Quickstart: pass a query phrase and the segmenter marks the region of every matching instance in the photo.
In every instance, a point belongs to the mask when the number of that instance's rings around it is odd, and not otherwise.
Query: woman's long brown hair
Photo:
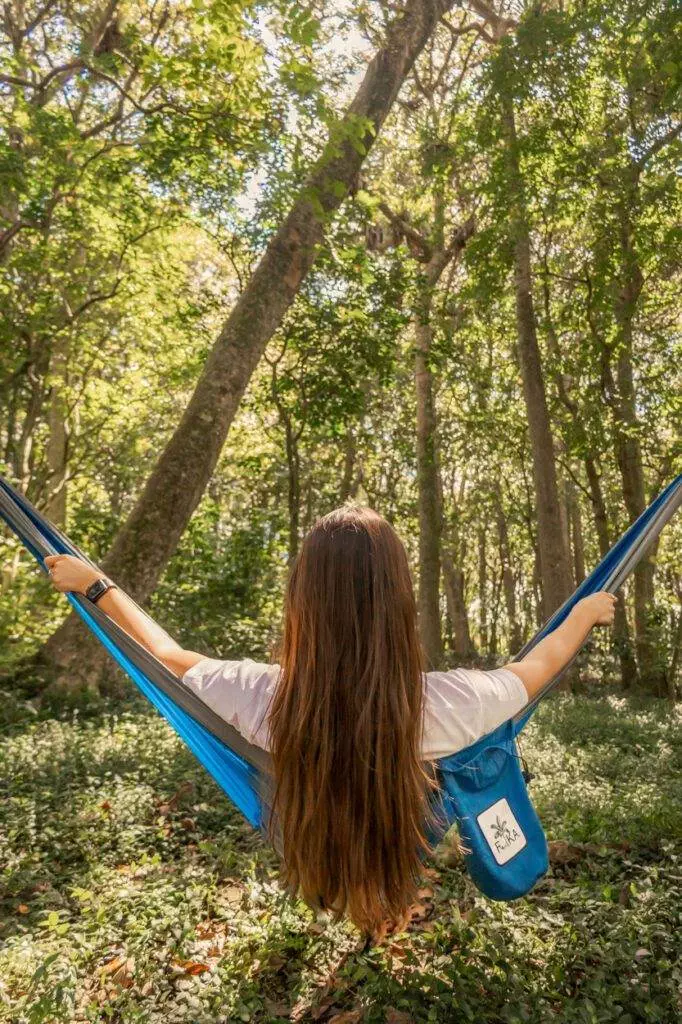
[[[405,549],[392,527],[380,516],[367,508],[343,507],[320,520],[306,537],[289,578],[280,661],[282,674],[269,712],[270,745],[275,775],[274,816],[289,885],[313,905],[321,905],[338,916],[346,913],[361,930],[372,932],[401,920],[414,899],[425,839],[431,781],[421,758],[423,719],[423,676],[414,594]]]

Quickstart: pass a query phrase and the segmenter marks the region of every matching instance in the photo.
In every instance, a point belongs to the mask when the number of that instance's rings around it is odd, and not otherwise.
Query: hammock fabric
[[[526,779],[516,747],[516,738],[540,703],[561,678],[562,672],[552,679],[534,701],[517,716],[471,746],[435,763],[442,790],[435,809],[440,820],[431,838],[435,842],[456,820],[464,841],[469,871],[481,890],[496,899],[512,899],[528,891],[546,869],[546,841],[526,791]],[[77,594],[66,595],[72,606],[137,686],[166,719],[253,827],[264,827],[268,824],[271,790],[268,753],[250,743],[208,707],[184,683],[91,602]],[[581,598],[598,591],[616,592],[682,503],[682,474],[665,489],[627,531],[575,592],[517,656],[519,661],[544,637],[558,627]],[[62,532],[52,525],[28,500],[0,476],[0,515],[43,567],[46,555],[63,553],[74,555],[93,564]]]

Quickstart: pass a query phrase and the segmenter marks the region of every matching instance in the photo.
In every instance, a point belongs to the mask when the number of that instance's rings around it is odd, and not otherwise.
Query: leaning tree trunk
[[[359,170],[410,69],[443,14],[452,6],[453,0],[409,0],[387,29],[385,43],[370,62],[361,84],[345,116],[331,128],[329,141],[282,224],[274,234],[248,283],[219,334],[179,424],[157,462],[130,516],[118,533],[102,566],[140,603],[150,596],[202,495],[215,466],[241,398],[267,344],[294,299],[317,254],[327,223],[357,182]],[[60,684],[96,685],[103,677],[106,660],[96,642],[85,638],[77,618],[73,614],[45,644],[40,660],[54,667]]]
[[[541,575],[544,615],[550,615],[569,596],[571,574],[569,557],[566,545],[551,429],[541,361],[533,296],[530,237],[518,149],[513,101],[509,94],[501,95],[503,129],[506,143],[510,194],[510,228],[514,254],[514,280],[519,358],[531,445],[537,522],[537,541]]]

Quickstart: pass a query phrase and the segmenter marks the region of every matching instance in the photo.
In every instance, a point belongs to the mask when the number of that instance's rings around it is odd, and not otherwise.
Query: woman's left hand
[[[84,594],[93,582],[102,577],[102,573],[77,557],[70,555],[61,554],[45,556],[44,562],[48,570],[51,581],[56,589],[61,592],[73,592]]]

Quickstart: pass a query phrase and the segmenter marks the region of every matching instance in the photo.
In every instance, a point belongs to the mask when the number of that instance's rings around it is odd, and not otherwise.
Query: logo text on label
[[[477,821],[489,845],[497,863],[501,865],[509,861],[526,846],[526,838],[506,799],[502,798],[478,815]]]

